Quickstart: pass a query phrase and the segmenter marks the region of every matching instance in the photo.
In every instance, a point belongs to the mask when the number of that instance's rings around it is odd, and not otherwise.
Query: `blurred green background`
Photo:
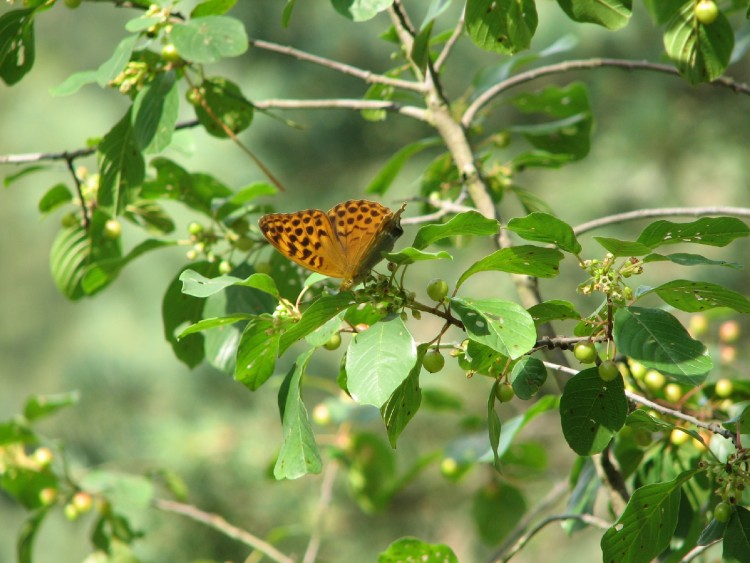
[[[105,293],[72,305],[57,292],[48,271],[48,250],[59,226],[59,214],[40,221],[36,202],[53,183],[68,180],[62,162],[0,191],[0,257],[0,378],[0,420],[20,412],[26,396],[80,390],[81,402],[40,425],[40,431],[65,443],[77,476],[94,467],[138,473],[158,468],[175,470],[188,482],[191,502],[261,536],[280,539],[285,552],[300,554],[315,523],[321,477],[308,477],[292,482],[275,482],[268,474],[282,436],[276,401],[278,377],[254,394],[206,365],[191,371],[177,361],[163,337],[160,316],[161,295],[184,260],[185,249],[171,249],[139,258]],[[573,225],[609,213],[661,206],[750,205],[750,98],[710,86],[692,87],[671,76],[605,69],[553,77],[527,85],[526,90],[579,80],[588,85],[597,123],[589,157],[559,170],[530,170],[516,180],[546,200],[560,217]],[[52,98],[47,91],[74,72],[98,67],[125,34],[123,25],[135,12],[86,1],[77,11],[58,5],[37,20],[37,62],[31,74],[15,87],[0,86],[0,155],[59,151],[81,148],[88,138],[102,136],[120,117],[128,105],[117,93],[90,85],[71,97]],[[288,191],[269,202],[285,212],[311,206],[326,208],[347,198],[358,197],[388,157],[405,144],[431,134],[426,128],[396,115],[380,123],[367,123],[354,111],[324,111],[283,113],[305,127],[299,131],[259,114],[242,140],[281,178]],[[348,496],[340,473],[321,553],[321,561],[368,560],[404,534],[450,545],[462,561],[481,560],[492,550],[479,542],[470,515],[472,494],[487,480],[489,469],[476,468],[456,485],[442,478],[436,462],[403,490],[385,512],[367,516]],[[323,3],[299,2],[288,29],[280,28],[281,1],[241,2],[232,13],[243,20],[251,37],[286,44],[376,71],[386,71],[392,46],[374,38],[389,25],[386,16],[355,26]],[[214,70],[236,80],[250,100],[277,98],[359,97],[366,89],[360,81],[285,57],[254,49]],[[532,45],[537,52],[566,34],[578,40],[572,52],[554,59],[600,56],[659,60],[662,38],[638,2],[632,24],[618,33],[570,23],[553,1],[539,1],[539,29]],[[244,560],[248,550],[218,534],[179,517],[152,511],[135,522],[149,531],[136,550],[146,561]],[[235,189],[265,178],[237,147],[194,130],[184,133],[192,154],[167,153],[193,171],[206,171]],[[550,412],[525,430],[523,436],[545,446],[548,468],[537,475],[505,475],[528,493],[530,505],[566,476],[574,457],[562,441],[557,416]],[[462,432],[458,415],[424,411],[403,434],[397,452],[399,468],[440,449]],[[37,542],[38,561],[79,562],[89,551],[87,537],[93,516],[71,524],[58,512],[44,524]],[[518,562],[597,558],[599,533],[584,531],[569,540],[553,525],[517,557]],[[424,382],[460,395],[470,411],[483,418],[489,383],[484,377],[467,380],[450,358],[447,369]],[[459,46],[445,73],[450,96],[460,95],[477,70],[499,60],[466,42]],[[0,561],[13,561],[15,536],[25,514],[12,500],[0,493]],[[419,173],[436,153],[424,153],[408,165],[384,200],[387,205],[418,192]],[[583,276],[573,263],[564,265],[562,278],[541,284],[545,297],[575,300],[585,311],[593,307],[570,293]],[[746,292],[749,276],[743,271],[691,269],[680,276],[719,282]],[[452,284],[460,267],[428,262],[412,269],[410,284],[421,293],[426,280],[442,274]],[[335,377],[340,353],[316,354],[312,370],[323,377]],[[707,249],[713,258],[747,260],[748,241],[740,241],[728,249]],[[466,294],[498,293],[497,284],[487,273],[467,283]],[[492,248],[476,243],[456,253],[458,265],[467,265]],[[490,123],[498,127],[510,126],[518,116],[500,105]],[[729,74],[743,82],[750,78],[747,62],[730,67]],[[142,233],[124,224],[125,249],[138,242]],[[178,207],[170,208],[180,220],[179,237],[192,217]],[[382,423],[375,417],[362,427],[384,438]],[[642,282],[652,284],[676,274],[660,269]],[[309,410],[325,396],[311,389],[305,395]],[[526,406],[517,400],[502,413],[507,418]],[[607,230],[607,236],[620,236],[639,226]],[[521,210],[511,204],[503,210],[506,220]],[[504,283],[501,297],[513,298],[511,283]],[[414,327],[424,337],[438,326]],[[18,170],[6,164],[0,170],[3,177]],[[321,444],[334,438],[321,428]],[[427,2],[405,2],[419,11]]]

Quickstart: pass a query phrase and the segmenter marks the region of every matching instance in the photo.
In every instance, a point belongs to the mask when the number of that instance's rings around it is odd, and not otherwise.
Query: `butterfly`
[[[405,202],[396,213],[378,203],[366,200],[349,200],[335,206],[326,213],[320,210],[312,209],[289,213],[268,214],[259,219],[260,231],[281,254],[307,269],[342,280],[340,288],[346,290],[364,280],[370,271],[382,258],[382,253],[391,251],[395,242],[403,233],[400,223],[400,217],[406,206]]]

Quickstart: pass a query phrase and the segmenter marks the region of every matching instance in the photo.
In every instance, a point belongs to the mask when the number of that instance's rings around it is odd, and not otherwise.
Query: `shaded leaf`
[[[686,280],[674,280],[674,281],[663,284],[643,294],[655,293],[667,303],[680,310],[688,312],[698,312],[717,307],[729,307],[740,313],[750,313],[750,300],[739,293],[719,285],[707,282],[694,282]]]
[[[466,29],[473,42],[482,49],[503,54],[514,54],[529,47],[537,26],[538,20],[535,4],[533,0],[512,0],[505,2],[501,2],[490,0],[468,0],[465,10]]]
[[[384,194],[392,184],[398,174],[411,157],[428,148],[441,145],[442,141],[438,138],[434,137],[430,137],[409,144],[403,147],[393,156],[388,161],[381,169],[365,190],[368,193]]]
[[[709,218],[705,217],[689,223],[676,223],[664,220],[656,221],[645,228],[639,236],[637,241],[651,248],[669,244],[690,243],[722,247],[727,245],[736,239],[750,236],[750,228],[741,220],[731,217],[725,217]]]
[[[170,37],[182,57],[192,62],[203,64],[213,63],[223,58],[240,56],[248,49],[248,40],[243,23],[232,17],[217,15],[210,15],[203,17],[197,17],[187,22],[174,21]]]
[[[581,247],[571,226],[551,214],[539,212],[535,212],[521,218],[512,218],[506,227],[526,240],[553,244],[564,251],[576,254],[580,253]]]
[[[497,220],[487,218],[475,211],[468,211],[456,215],[447,222],[440,224],[431,224],[422,226],[418,231],[413,242],[413,247],[420,250],[437,241],[448,237],[465,235],[478,236],[489,236],[497,234],[499,227]]]
[[[519,245],[498,250],[475,263],[463,273],[455,286],[460,287],[468,278],[477,273],[485,271],[500,271],[517,274],[522,274],[537,277],[550,278],[559,275],[559,264],[564,256],[559,250],[529,245]]]
[[[600,25],[612,30],[620,29],[627,24],[632,14],[632,0],[558,0],[558,3],[566,14],[574,21],[584,23],[592,23]]]
[[[417,347],[416,363],[406,379],[400,384],[381,408],[381,414],[384,421],[391,446],[395,449],[398,438],[420,407],[422,396],[422,392],[419,386],[419,377],[422,365],[422,360],[429,347],[426,343]]]
[[[416,538],[406,537],[392,542],[387,549],[379,555],[378,563],[409,563],[413,562],[430,563],[458,563],[458,560],[454,552],[447,545],[441,544],[429,544]]]
[[[315,440],[306,409],[301,396],[301,381],[314,350],[313,348],[300,355],[286,377],[279,391],[278,401],[283,430],[283,442],[274,469],[274,478],[279,479],[295,479],[310,473],[319,473],[322,468],[322,461]]]

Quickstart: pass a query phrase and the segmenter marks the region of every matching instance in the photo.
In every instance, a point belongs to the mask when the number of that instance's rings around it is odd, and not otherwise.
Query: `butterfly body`
[[[405,207],[405,203],[396,213],[378,203],[366,200],[349,200],[335,206],[326,213],[316,209],[305,210],[293,213],[282,213],[265,215],[258,221],[261,231],[271,244],[285,256],[307,269],[342,280],[341,289],[346,290],[364,280],[373,266],[382,260],[382,253],[390,251],[403,232],[400,223],[400,216]]]

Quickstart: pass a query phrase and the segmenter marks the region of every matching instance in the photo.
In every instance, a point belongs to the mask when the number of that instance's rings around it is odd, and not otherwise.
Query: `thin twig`
[[[401,225],[413,225],[437,221],[437,220],[450,213],[457,213],[469,211],[477,211],[472,207],[461,205],[467,196],[466,191],[463,189],[455,201],[436,200],[414,197],[407,201],[422,201],[438,208],[438,211],[430,214],[407,218],[401,220]]]
[[[162,511],[180,514],[217,530],[225,535],[261,552],[272,560],[278,563],[294,563],[294,559],[278,551],[273,545],[244,530],[230,524],[219,515],[203,511],[191,505],[163,499],[154,499],[153,503],[155,507]]]
[[[577,226],[573,229],[576,235],[577,235],[609,225],[618,224],[630,221],[656,217],[673,216],[695,216],[718,215],[726,215],[750,217],[750,208],[745,208],[722,206],[714,206],[710,207],[683,207],[648,209],[643,209],[612,215],[584,223]]]
[[[452,33],[435,61],[434,66],[435,72],[439,72],[445,62],[450,54],[452,49],[463,32],[465,15],[463,10]]]
[[[494,98],[503,92],[511,88],[547,75],[565,73],[577,70],[588,70],[606,67],[611,67],[629,70],[641,70],[658,72],[678,76],[679,72],[673,66],[643,61],[636,61],[616,59],[594,58],[592,59],[567,61],[562,63],[545,66],[515,75],[496,84],[478,96],[466,110],[462,118],[462,123],[466,128],[472,123],[478,112]],[[721,77],[709,84],[716,86],[728,88],[737,93],[750,94],[750,86],[735,81],[729,78]]]
[[[544,519],[531,529],[514,544],[508,552],[506,556],[495,560],[498,561],[507,562],[517,553],[539,532],[545,527],[551,523],[567,520],[577,520],[601,529],[607,529],[611,527],[611,523],[589,514],[562,514],[560,515],[553,515]]]
[[[331,503],[333,487],[337,473],[338,465],[335,461],[329,462],[324,471],[316,517],[316,522],[301,563],[313,563],[316,559],[320,547],[321,541],[325,528],[325,515]]]
[[[734,434],[717,423],[706,423],[692,416],[658,404],[630,391],[625,390],[626,397],[631,401],[647,407],[655,411],[684,421],[734,441],[735,437]],[[575,375],[579,372],[574,369],[545,361],[544,364],[547,368],[571,375]]]
[[[383,110],[398,113],[422,121],[428,121],[426,110],[413,106],[407,106],[394,102],[388,101],[353,99],[317,99],[305,100],[283,99],[273,99],[252,103],[256,108],[263,109],[341,109],[364,110]]]
[[[419,92],[423,92],[424,88],[423,84],[417,82],[395,78],[379,74],[330,59],[311,54],[294,48],[290,46],[286,46],[262,40],[251,40],[250,43],[254,47],[294,57],[300,60],[313,63],[342,73],[359,78],[368,83],[377,83],[391,86],[398,88]]]
[[[719,538],[705,545],[698,545],[683,556],[679,563],[688,563],[692,561],[697,557],[714,545],[724,540],[723,538]]]
[[[524,536],[532,521],[559,502],[567,492],[570,484],[566,481],[558,481],[550,490],[539,502],[535,503],[534,508],[524,515],[511,533],[507,536],[503,542],[490,556],[489,561],[497,561],[517,542],[518,538]]]

